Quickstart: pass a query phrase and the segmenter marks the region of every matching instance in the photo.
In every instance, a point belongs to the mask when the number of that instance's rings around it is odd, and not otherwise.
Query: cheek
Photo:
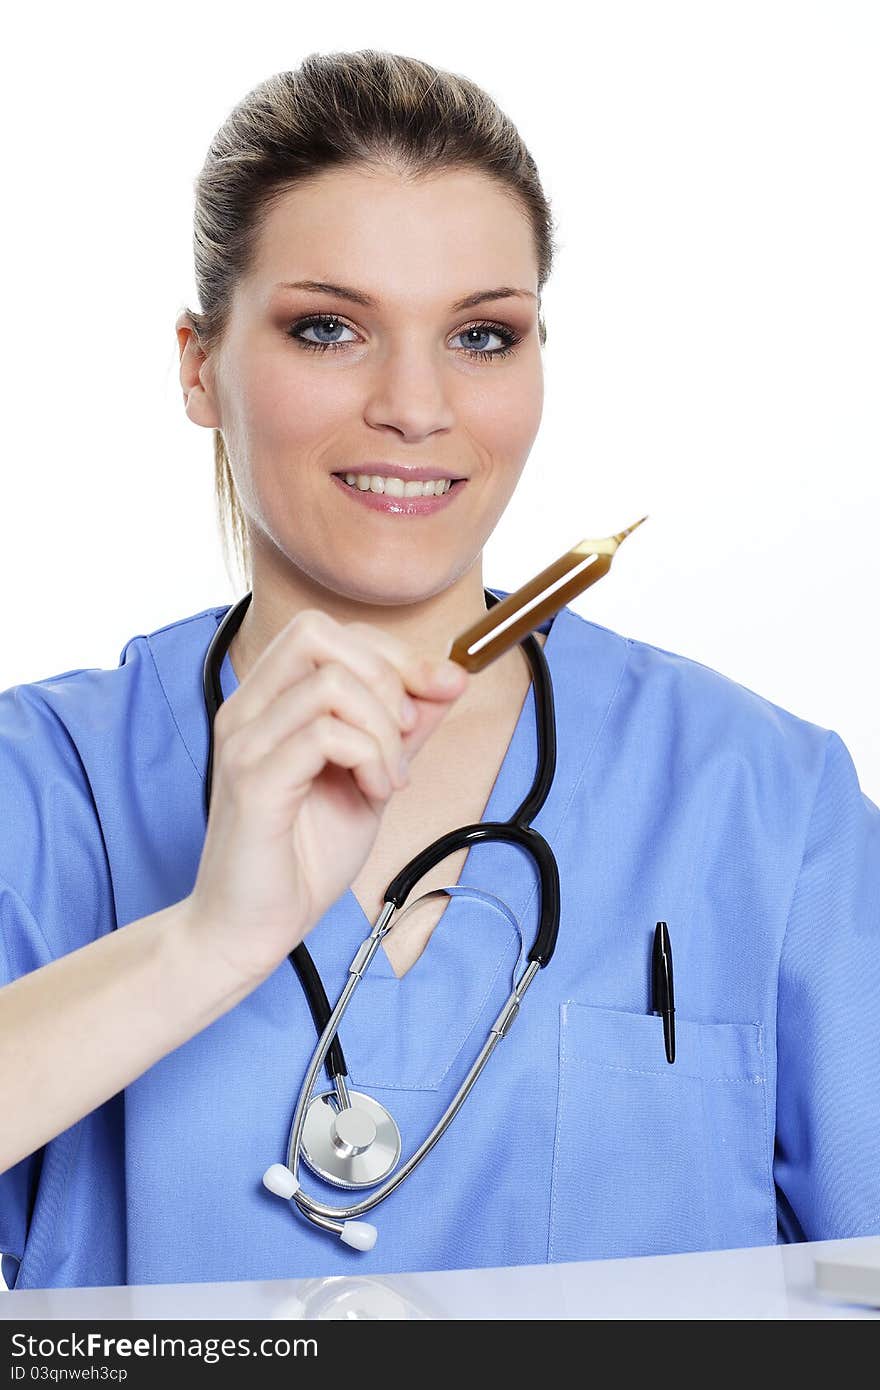
[[[340,373],[308,371],[309,364],[300,362],[292,355],[300,351],[293,346],[288,354],[275,352],[252,356],[245,374],[240,377],[245,418],[250,437],[275,444],[305,444],[324,435],[329,427],[350,414],[352,404]]]
[[[468,402],[468,426],[474,437],[498,460],[524,461],[535,439],[540,423],[543,406],[543,378],[540,370],[529,369],[521,372],[506,372],[504,381],[490,381],[485,388],[473,393]],[[498,369],[499,373],[505,369],[500,365],[496,368],[490,366],[485,368],[487,375]]]

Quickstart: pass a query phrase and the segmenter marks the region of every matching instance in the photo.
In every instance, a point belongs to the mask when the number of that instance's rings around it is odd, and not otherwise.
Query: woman
[[[225,604],[128,641],[116,670],[81,670],[7,690],[0,698],[0,793],[8,813],[0,842],[2,906],[0,1237],[6,1279],[15,1288],[236,1279],[533,1263],[869,1234],[880,1225],[877,1106],[880,812],[863,794],[844,742],[693,661],[620,636],[563,609],[539,634],[552,679],[558,735],[556,776],[535,822],[554,848],[563,888],[558,948],[449,1132],[376,1212],[377,1246],[356,1251],[308,1222],[261,1185],[263,1170],[284,1157],[291,1110],[315,1043],[314,1024],[288,954],[305,940],[333,1001],[396,873],[424,845],[456,825],[510,817],[535,775],[536,720],[528,666],[516,647],[474,678],[441,659],[450,639],[486,611],[481,552],[511,497],[538,429],[542,402],[540,294],[551,268],[552,219],[531,158],[505,115],[472,83],[408,58],[371,52],[313,57],[248,94],[218,132],[196,186],[195,255],[201,310],[179,315],[180,377],[188,417],[214,432],[218,486],[253,597],[222,663],[208,826],[203,809],[209,732],[201,669]],[[359,987],[341,1030],[351,1085],[394,1113],[408,1157],[455,1093],[507,995],[522,944],[515,926],[480,891],[508,904],[529,948],[539,913],[534,866],[518,846],[481,844],[436,866],[417,891],[459,884],[471,895],[429,897],[392,929]],[[657,920],[667,920],[674,954],[676,1055],[669,1065],[651,991],[651,945]],[[303,1170],[304,1187],[336,1206],[351,1197]]]

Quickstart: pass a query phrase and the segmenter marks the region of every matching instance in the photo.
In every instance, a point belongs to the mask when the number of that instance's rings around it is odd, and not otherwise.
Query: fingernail
[[[401,755],[399,767],[399,775],[402,781],[408,779],[409,765],[409,761],[406,755]]]
[[[400,712],[400,718],[401,722],[405,727],[410,728],[415,724],[417,717],[417,711],[415,703],[408,695],[404,695],[401,703]]]
[[[442,689],[451,690],[460,684],[461,668],[454,662],[446,659],[435,667],[433,679],[435,684]]]

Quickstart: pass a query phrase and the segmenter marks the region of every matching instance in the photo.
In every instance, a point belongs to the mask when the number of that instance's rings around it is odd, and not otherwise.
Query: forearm
[[[4,1171],[108,1100],[155,1063],[233,1007],[260,982],[239,980],[223,962],[197,949],[189,918],[189,898],[123,927],[0,988],[0,1172]]]

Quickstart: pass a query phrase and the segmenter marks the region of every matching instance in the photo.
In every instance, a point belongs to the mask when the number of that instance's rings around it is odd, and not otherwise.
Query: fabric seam
[[[150,637],[146,637],[145,639],[158,683],[173,723],[176,730],[199,782],[204,783],[204,776],[196,763],[191,750],[178,721],[175,711],[162,678]]]
[[[773,1183],[774,1202],[778,1209],[778,1202],[776,1198],[775,1155],[780,1078],[779,1021],[779,996],[781,968],[794,905],[804,866],[809,839],[828,762],[828,750],[835,731],[828,731],[826,736],[821,767],[812,799],[799,863],[793,886],[786,917],[786,923],[779,949],[776,977],[776,990],[774,1004],[774,1022],[776,1057],[775,1062],[775,1085],[772,1145],[770,1157],[770,1170]],[[800,1218],[792,1207],[793,1213],[800,1223]],[[786,1200],[790,1201],[786,1193]]]

